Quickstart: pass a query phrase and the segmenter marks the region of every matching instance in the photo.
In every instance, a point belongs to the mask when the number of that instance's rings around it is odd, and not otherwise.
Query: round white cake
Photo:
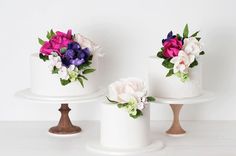
[[[47,61],[45,62],[39,58],[38,53],[36,54],[32,54],[30,57],[30,64],[31,70],[30,74],[31,82],[31,92],[35,94],[46,96],[79,96],[88,94],[94,92],[99,89],[99,77],[100,79],[99,72],[99,57],[101,56],[95,55],[93,57],[92,64],[91,66],[96,69],[96,71],[87,75],[88,81],[84,81],[84,89],[78,81],[72,82],[66,85],[65,86],[61,85],[59,76],[56,74],[52,74],[50,70],[49,69],[49,64]]]
[[[202,72],[201,63],[200,63],[196,66],[193,68],[189,70],[191,70],[189,74],[190,79],[184,82],[183,82],[176,76],[165,77],[169,70],[162,65],[163,59],[153,56],[148,59],[148,77],[149,91],[150,95],[157,97],[164,98],[186,98],[195,97],[200,95],[202,90]]]
[[[150,140],[149,136],[150,130],[150,111],[149,104],[143,111],[143,116],[141,116],[135,119],[131,118],[125,109],[122,109],[118,108],[116,104],[107,103],[103,103],[102,106],[101,130],[101,145],[109,148],[120,149],[133,149],[142,147],[146,146],[150,144]]]

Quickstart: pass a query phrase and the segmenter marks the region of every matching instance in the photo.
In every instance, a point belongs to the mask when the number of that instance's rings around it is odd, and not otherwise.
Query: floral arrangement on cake
[[[178,34],[173,34],[172,30],[168,33],[167,38],[162,40],[162,44],[163,46],[159,52],[157,53],[157,57],[164,59],[162,63],[162,65],[168,69],[169,71],[166,76],[167,77],[174,75],[180,78],[181,81],[184,82],[190,79],[189,76],[189,72],[191,68],[193,68],[198,65],[198,59],[200,55],[204,55],[205,53],[206,52],[202,51],[202,47],[199,41],[200,41],[201,38],[197,36],[199,32],[199,31],[196,32],[189,36],[189,31],[188,24],[186,24],[182,35]]]
[[[155,101],[155,98],[151,96],[147,96],[147,90],[145,86],[143,81],[139,79],[135,78],[128,78],[126,79],[122,79],[119,81],[117,81],[109,85],[109,97],[107,97],[108,101],[113,104],[116,104],[118,107],[119,108],[125,109],[129,114],[129,116],[133,118],[137,118],[143,115],[143,112],[142,112],[149,103],[150,102]]]
[[[93,54],[99,47],[94,43],[80,34],[72,34],[72,30],[68,30],[66,33],[59,31],[54,32],[52,29],[48,31],[46,36],[47,40],[45,41],[38,37],[38,41],[41,45],[39,57],[44,61],[48,61],[50,70],[51,70],[52,74],[58,74],[60,78],[60,81],[63,86],[75,81],[81,82],[80,83],[83,88],[84,86],[83,80],[89,80],[86,78],[86,74],[93,73],[96,69],[90,67],[91,63],[92,65]]]

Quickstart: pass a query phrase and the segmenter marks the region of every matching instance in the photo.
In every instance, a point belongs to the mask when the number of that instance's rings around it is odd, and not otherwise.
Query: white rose
[[[147,94],[147,90],[145,86],[143,81],[139,79],[135,78],[129,78],[127,79],[122,79],[119,81],[117,81],[109,85],[109,97],[110,99],[121,103],[125,103],[129,101],[130,100],[135,98],[138,103],[139,101],[139,99]]]
[[[181,50],[178,55],[178,56],[175,57],[170,60],[170,62],[174,64],[174,69],[173,67],[174,73],[180,72],[183,73],[188,73],[188,68],[190,64],[194,61],[195,57],[195,56],[191,54],[189,55],[185,53],[185,52]]]
[[[79,43],[82,48],[88,48],[92,53],[101,47],[99,47],[99,46],[87,38],[79,34],[75,34],[75,41]]]
[[[185,52],[189,55],[191,54],[195,56],[196,57],[198,57],[200,52],[202,51],[201,49],[201,45],[199,41],[194,37],[189,37],[191,38],[186,38],[184,39],[184,43],[183,48],[182,48],[184,52]]]

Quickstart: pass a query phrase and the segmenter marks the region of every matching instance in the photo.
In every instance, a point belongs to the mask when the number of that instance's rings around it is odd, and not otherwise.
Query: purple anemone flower
[[[73,43],[69,43],[67,49],[62,58],[62,61],[63,65],[67,66],[68,68],[70,65],[74,65],[78,67],[87,61],[90,55],[90,52],[88,48],[86,48],[82,49],[78,42],[71,42]]]
[[[170,31],[167,36],[167,38],[162,40],[162,44],[163,43],[166,41],[172,40],[171,39],[176,37],[176,35],[173,35],[173,33],[174,32]]]

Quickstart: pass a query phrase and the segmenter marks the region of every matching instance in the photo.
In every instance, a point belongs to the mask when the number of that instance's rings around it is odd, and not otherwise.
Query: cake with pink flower
[[[47,41],[39,38],[38,40],[41,45],[40,52],[30,55],[31,75],[31,89],[32,93],[45,96],[78,96],[88,94],[94,92],[98,90],[99,82],[99,60],[102,55],[98,53],[98,46],[94,43],[85,37],[79,34],[72,34],[72,30],[68,30],[66,34],[65,32],[57,31],[49,30],[46,37]]]
[[[157,97],[166,98],[186,98],[195,97],[200,95],[202,91],[202,72],[200,56],[206,54],[202,49],[200,41],[201,38],[198,35],[199,31],[196,32],[189,36],[189,29],[187,24],[184,29],[183,34],[173,34],[172,30],[168,33],[167,38],[162,40],[162,46],[161,50],[157,54],[157,56],[150,57],[148,64],[148,77],[150,94]]]

